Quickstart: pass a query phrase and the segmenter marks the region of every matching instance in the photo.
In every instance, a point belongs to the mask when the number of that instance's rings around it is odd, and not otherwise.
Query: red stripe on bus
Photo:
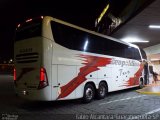
[[[58,99],[63,98],[67,96],[71,93],[81,84],[88,79],[85,77],[92,72],[99,70],[98,66],[99,67],[102,67],[107,65],[111,63],[111,58],[98,57],[89,55],[79,55],[79,57],[83,58],[86,60],[82,60],[85,62],[81,64],[83,64],[86,65],[80,68],[80,73],[79,71],[78,76],[73,79],[68,83],[65,85],[61,87],[61,93],[58,97]]]
[[[138,70],[134,75],[134,77],[132,77],[128,80],[126,85],[124,86],[128,86],[139,85],[139,81],[140,77],[142,74],[143,69],[143,65],[141,64],[139,69]]]

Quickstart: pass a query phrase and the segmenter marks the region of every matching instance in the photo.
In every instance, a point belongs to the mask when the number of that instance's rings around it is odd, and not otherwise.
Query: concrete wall
[[[156,61],[151,61],[152,65],[153,63],[153,68],[155,72],[157,72],[160,76],[160,60],[159,61],[158,59],[160,59],[160,45],[159,43],[158,45],[156,45],[149,47],[145,48],[144,51],[146,52],[148,59],[149,60],[153,59],[157,59]]]
[[[160,44],[157,44],[159,45],[155,45],[150,47],[145,48],[144,51],[145,51],[147,55],[153,54],[157,54],[160,53]]]

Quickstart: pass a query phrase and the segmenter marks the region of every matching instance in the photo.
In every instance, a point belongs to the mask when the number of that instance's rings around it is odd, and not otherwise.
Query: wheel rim
[[[91,99],[93,98],[93,92],[91,88],[87,88],[86,93],[86,98],[90,100]]]
[[[106,91],[106,90],[104,86],[102,86],[99,88],[99,92],[101,96],[104,96]]]

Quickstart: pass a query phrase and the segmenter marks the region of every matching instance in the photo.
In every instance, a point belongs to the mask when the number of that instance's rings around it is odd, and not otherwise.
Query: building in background
[[[139,13],[145,8],[153,2],[156,0],[130,0],[132,1],[126,0],[108,0],[110,1],[106,2],[106,6],[102,9],[101,13],[97,17],[95,21],[95,29],[96,31],[107,35],[111,35],[113,32],[117,30],[123,25]]]

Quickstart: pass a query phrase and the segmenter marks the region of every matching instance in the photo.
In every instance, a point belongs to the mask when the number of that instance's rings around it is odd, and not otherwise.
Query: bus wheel
[[[100,82],[99,87],[97,91],[97,99],[104,99],[106,97],[107,91],[107,86],[104,82]]]
[[[86,84],[84,88],[83,102],[86,103],[88,103],[92,101],[95,95],[95,90],[92,84]]]
[[[142,89],[144,87],[142,78],[139,83],[139,88]]]

